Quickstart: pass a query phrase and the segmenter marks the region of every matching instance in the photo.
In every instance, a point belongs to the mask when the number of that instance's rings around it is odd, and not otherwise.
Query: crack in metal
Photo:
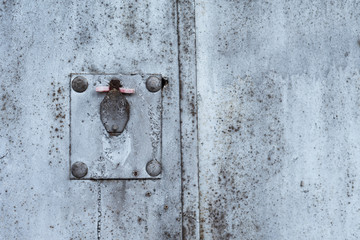
[[[8,151],[6,154],[0,157],[0,159],[1,159],[5,158],[8,154]]]
[[[101,240],[101,219],[102,215],[101,202],[101,183],[99,180],[98,185],[98,195],[97,202],[98,212],[97,229],[97,239],[100,240]]]

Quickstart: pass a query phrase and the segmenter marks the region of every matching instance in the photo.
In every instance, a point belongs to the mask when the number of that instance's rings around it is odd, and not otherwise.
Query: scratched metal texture
[[[182,159],[181,163],[182,167],[182,209],[183,217],[182,240],[199,239],[199,204],[198,173],[198,157],[197,104],[196,60],[195,4],[193,0],[178,0],[178,25],[179,47],[179,63],[180,95],[181,99],[180,103],[181,117],[181,153]]]
[[[13,0],[0,3],[0,170],[0,239],[180,239],[182,230],[181,209],[181,181],[179,99],[179,85],[177,17],[177,1],[160,0],[128,1],[71,1],[67,0],[31,1],[19,1]],[[103,181],[77,180],[69,181],[69,85],[70,73],[157,73],[169,78],[169,83],[163,90],[166,96],[162,101],[167,107],[162,116],[163,152],[162,158],[163,170],[161,180]]]
[[[200,175],[201,239],[360,239],[360,184],[359,180],[360,162],[360,73],[360,48],[359,44],[360,2],[348,0],[325,1],[315,0],[292,1],[286,0],[260,1],[234,1],[196,0],[196,33],[199,145]]]

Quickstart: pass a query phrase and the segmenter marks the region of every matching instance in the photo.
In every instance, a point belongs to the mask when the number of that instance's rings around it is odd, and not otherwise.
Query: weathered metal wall
[[[0,239],[179,239],[181,235],[181,184],[179,98],[179,89],[177,5],[175,1],[106,1],[4,1],[0,3],[0,100]],[[168,77],[169,84],[163,90],[163,144],[162,156],[163,171],[161,180],[116,180],[106,181],[70,180],[69,163],[69,129],[70,119],[69,112],[70,74],[79,72],[96,73],[157,73]]]
[[[360,1],[289,1],[285,0],[263,1],[230,1],[196,0],[197,68],[199,129],[201,236],[205,239],[360,239],[359,199],[360,139],[360,98],[360,52],[359,41]]]
[[[359,137],[360,74],[358,70],[360,49],[359,42],[360,3],[356,1],[217,1],[213,0],[177,1],[119,1],[4,1],[0,5],[0,86],[0,239],[309,239],[359,239],[360,233],[358,170],[360,166]],[[70,72],[99,73],[156,73],[169,77],[169,85],[164,89],[163,138],[163,171],[161,180],[69,180],[69,109]]]

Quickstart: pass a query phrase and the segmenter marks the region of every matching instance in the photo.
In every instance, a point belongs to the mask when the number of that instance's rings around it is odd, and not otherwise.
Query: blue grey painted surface
[[[200,174],[200,206],[201,234],[203,239],[360,239],[359,175],[360,163],[359,75],[360,57],[359,35],[360,11],[359,1],[226,1],[196,0],[196,12],[197,56]]]
[[[358,69],[360,65],[359,27],[360,14],[358,1],[212,1],[137,1],[113,1],[50,1],[44,2],[6,1],[0,5],[0,101],[0,239],[313,239],[358,239],[360,234],[358,170],[360,166],[359,110],[360,76]],[[163,116],[164,152],[162,157],[163,171],[161,180],[71,181],[69,175],[69,74],[74,72],[99,73],[158,73],[170,78],[163,103],[168,107]]]
[[[176,2],[170,1],[120,1],[5,1],[0,4],[0,98],[0,239],[179,239],[181,235],[181,184],[179,100],[177,13]],[[169,78],[169,83],[163,90],[165,96],[162,100],[166,107],[163,113],[162,125],[163,141],[163,170],[161,180],[104,181],[70,180],[69,167],[69,129],[70,119],[69,112],[70,74],[79,72],[92,73],[158,73]]]
[[[179,47],[179,78],[181,86],[180,90],[181,130],[181,139],[182,193],[182,239],[199,239],[200,235],[199,209],[198,166],[198,156],[197,105],[197,92],[196,69],[196,43],[195,20],[195,1],[180,0],[178,3],[178,25]]]

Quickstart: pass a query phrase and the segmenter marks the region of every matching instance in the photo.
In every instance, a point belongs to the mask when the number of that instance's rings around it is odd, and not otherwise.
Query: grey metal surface
[[[198,100],[199,127],[201,234],[203,239],[360,239],[359,199],[360,139],[359,78],[360,54],[359,37],[360,1],[289,1],[285,0],[263,1],[230,1],[196,0]]]
[[[0,92],[1,96],[0,129],[0,239],[181,239],[181,180],[179,114],[178,42],[177,27],[176,2],[164,0],[154,1],[5,1],[0,6],[0,74]],[[69,145],[69,130],[70,118],[69,113],[69,72],[112,73],[159,73],[168,77],[168,85],[164,87],[165,95],[162,103],[168,107],[163,112],[162,130],[163,136],[162,175],[161,180],[116,180],[106,181],[70,180]]]
[[[179,78],[181,86],[180,91],[181,99],[180,103],[181,113],[181,137],[182,193],[182,206],[183,220],[182,237],[184,240],[189,239],[199,239],[200,235],[199,208],[198,163],[198,154],[197,103],[196,59],[195,57],[196,53],[195,38],[196,38],[195,25],[195,1],[179,0],[177,9],[178,17],[179,51]]]
[[[162,106],[162,91],[155,92],[149,92],[146,87],[146,82],[149,77],[148,73],[143,75],[135,74],[130,75],[112,74],[104,75],[102,74],[80,74],[86,78],[89,84],[88,90],[79,93],[71,89],[71,126],[71,131],[70,135],[71,141],[71,162],[81,161],[88,166],[89,171],[85,179],[140,179],[153,178],[146,171],[146,165],[149,161],[154,160],[161,162],[161,144],[162,136],[161,132]],[[100,107],[108,93],[95,92],[96,87],[109,85],[110,80],[115,78],[119,79],[124,88],[136,89],[134,94],[123,94],[130,107],[130,115],[124,131],[119,135],[115,136],[107,132],[101,120],[101,111]],[[80,75],[75,74],[71,77],[71,81]],[[115,109],[110,107],[109,111]],[[114,122],[109,125],[118,124]]]
[[[0,5],[0,95],[0,239],[282,239],[360,239],[358,207],[360,194],[358,181],[359,157],[359,79],[360,53],[358,24],[360,17],[358,1],[222,1],[206,0],[186,1],[118,1],[12,1]],[[69,77],[70,72],[113,73],[158,73],[168,77],[168,83],[163,90],[162,147],[161,180],[86,180],[70,181],[69,141],[70,133]],[[144,160],[141,174],[147,174]]]

